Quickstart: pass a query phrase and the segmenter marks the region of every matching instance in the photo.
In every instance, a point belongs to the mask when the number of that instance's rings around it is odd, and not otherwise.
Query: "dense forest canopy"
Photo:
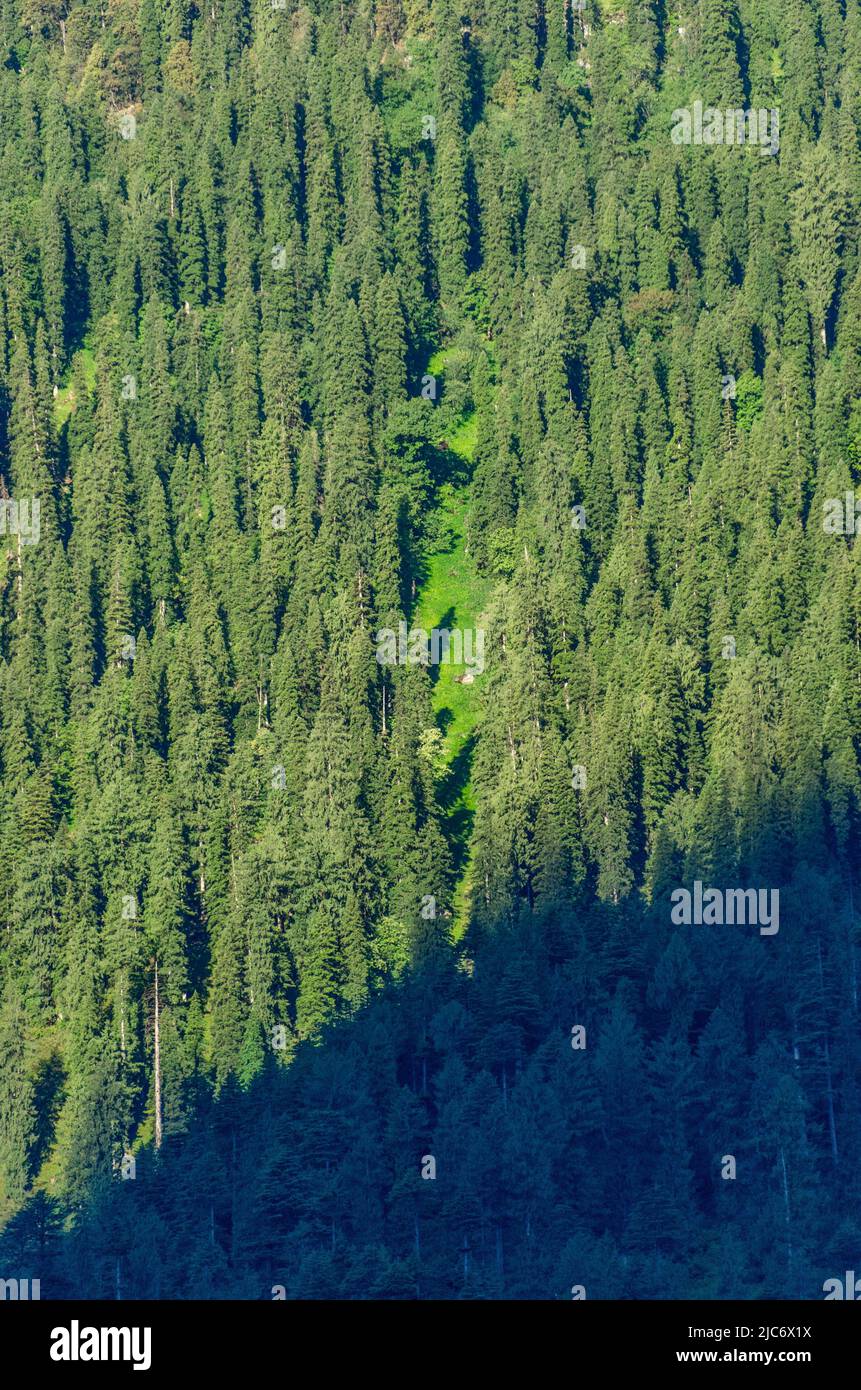
[[[824,1280],[861,1265],[861,1136],[858,883],[861,860],[861,571],[854,539],[861,465],[861,11],[857,0],[205,0],[0,0],[0,829],[0,1277],[40,1278],[43,1297],[286,1298],[822,1298]],[[760,917],[673,910],[710,892],[760,906]]]

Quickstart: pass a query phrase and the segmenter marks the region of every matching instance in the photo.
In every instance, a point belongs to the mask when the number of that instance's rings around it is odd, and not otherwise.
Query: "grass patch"
[[[475,574],[465,548],[465,525],[469,496],[468,487],[456,489],[445,486],[440,504],[445,522],[453,539],[452,546],[428,556],[426,580],[422,586],[412,618],[412,625],[429,631],[433,628],[476,629],[488,595],[489,584]],[[452,662],[435,668],[434,705],[438,715],[446,714],[445,725],[440,725],[445,735],[449,762],[454,762],[474,727],[477,716],[477,689],[482,677],[477,676],[473,684],[462,684],[456,679],[467,671],[466,665]]]
[[[468,924],[470,891],[470,840],[476,802],[469,776],[480,708],[482,675],[476,675],[472,684],[464,684],[458,679],[468,671],[466,664],[451,662],[431,668],[434,712],[445,741],[445,761],[449,772],[439,791],[439,801],[444,812],[457,875],[454,899],[453,937],[459,940]],[[426,557],[426,572],[410,623],[429,632],[434,628],[469,630],[473,633],[472,655],[477,656],[475,630],[483,626],[482,617],[492,583],[476,573],[466,547],[466,522],[470,499],[470,486],[446,483],[440,488],[438,501],[439,529],[445,540]],[[470,464],[476,445],[477,417],[471,409],[446,431],[448,449]],[[451,348],[434,352],[428,364],[427,372],[442,378],[458,352]]]
[[[94,390],[96,377],[96,366],[94,354],[89,348],[83,347],[74,356],[72,364],[64,375],[65,385],[60,387],[54,399],[54,428],[59,432],[76,407],[76,395],[73,383],[73,376],[76,369],[81,369],[89,391]]]

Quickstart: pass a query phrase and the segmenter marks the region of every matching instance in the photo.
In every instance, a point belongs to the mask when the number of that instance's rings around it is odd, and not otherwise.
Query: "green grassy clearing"
[[[480,705],[481,675],[468,685],[457,680],[468,670],[467,665],[451,662],[434,668],[433,704],[437,722],[445,738],[445,756],[449,774],[440,791],[440,800],[447,817],[458,877],[454,900],[453,934],[456,940],[465,932],[469,911],[470,885],[470,836],[476,804],[469,774]],[[427,556],[427,574],[419,592],[411,624],[429,631],[435,628],[473,630],[480,628],[491,583],[475,573],[467,548],[466,521],[470,497],[469,484],[457,487],[445,483],[440,491],[439,507],[449,543]],[[475,411],[467,413],[447,436],[449,450],[471,463],[476,441]],[[443,378],[448,351],[436,352],[429,361],[428,372]]]
[[[54,400],[54,428],[59,432],[76,407],[75,389],[72,383],[74,366],[81,365],[89,391],[94,388],[96,373],[95,359],[92,351],[84,346],[75,355],[72,366],[64,375],[68,384],[60,388]]]

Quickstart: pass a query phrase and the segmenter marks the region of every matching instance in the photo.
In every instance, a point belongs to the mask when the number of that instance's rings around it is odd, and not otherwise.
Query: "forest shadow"
[[[789,845],[783,826],[763,830],[749,860],[731,863],[722,826],[697,853],[670,845],[654,870],[651,902],[635,891],[615,903],[600,898],[589,873],[575,886],[559,852],[516,900],[490,902],[484,882],[474,895],[472,926],[457,946],[429,921],[416,933],[412,965],[283,1056],[266,1046],[245,1078],[232,1077],[216,1094],[205,1066],[170,1100],[163,1147],[138,1146],[133,1181],[111,1173],[111,1145],[94,1110],[82,1185],[62,1198],[32,1193],[0,1237],[0,1277],[40,1278],[43,1298],[442,1299],[571,1298],[571,1286],[584,1285],[590,1298],[819,1298],[824,1281],[857,1262],[861,1130],[857,1081],[860,1050],[853,954],[857,935],[848,862],[830,847]],[[766,884],[779,894],[779,928],[771,933],[765,918],[737,923],[672,920],[679,887],[695,900],[699,881],[728,893]],[[40,1085],[49,1113],[58,1075],[47,1066]]]
[[[31,1164],[34,1171],[38,1171],[47,1156],[54,1139],[55,1130],[65,1097],[66,1074],[62,1059],[58,1052],[53,1052],[39,1062],[34,1079],[34,1097],[36,1122],[31,1153]]]
[[[448,607],[441,617],[434,622],[431,632],[435,630],[451,630],[456,613],[452,607]],[[431,685],[435,686],[439,680],[442,668],[442,662],[432,662],[428,665],[428,672]],[[441,714],[447,711],[440,711]]]
[[[445,818],[444,824],[455,876],[459,880],[469,854],[469,841],[475,817],[475,810],[464,802],[464,793],[470,780],[473,757],[477,742],[477,733],[470,733],[450,764],[448,777],[444,779],[438,791],[437,800]],[[437,720],[444,733],[448,722],[441,717],[449,711],[441,711]]]

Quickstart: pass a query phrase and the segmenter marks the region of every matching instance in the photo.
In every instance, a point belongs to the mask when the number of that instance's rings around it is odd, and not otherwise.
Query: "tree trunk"
[[[157,1150],[161,1147],[162,1139],[162,1105],[161,1082],[160,1037],[158,967],[156,961],[155,968],[155,1003],[154,1036],[155,1090],[155,1146]]]
[[[826,1090],[827,1108],[832,1155],[836,1166],[839,1162],[839,1156],[836,1125],[832,1072],[827,1024],[824,1033],[824,1054],[826,1069]],[[822,955],[821,939],[817,939],[817,959],[819,980],[822,999],[825,1000],[825,988]]]
[[[780,1154],[783,1192],[785,1209],[785,1219],[787,1235],[787,1252],[789,1277],[792,1278],[793,1258],[793,1252],[791,1218],[791,1211],[787,1170],[784,1150],[781,1145]]]

